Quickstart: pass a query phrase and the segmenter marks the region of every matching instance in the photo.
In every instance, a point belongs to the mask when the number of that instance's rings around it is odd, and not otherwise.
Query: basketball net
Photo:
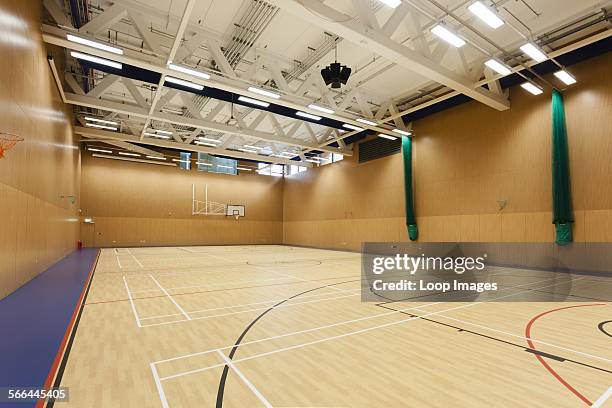
[[[0,132],[0,159],[4,158],[4,152],[14,147],[17,142],[23,141],[23,138],[13,134],[2,132]]]

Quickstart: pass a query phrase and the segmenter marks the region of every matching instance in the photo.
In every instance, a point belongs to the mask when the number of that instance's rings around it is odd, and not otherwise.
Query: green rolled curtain
[[[412,173],[412,138],[403,136],[402,139],[402,149],[404,169],[405,206],[406,216],[406,223],[409,237],[412,242],[418,239],[418,230],[415,216],[413,198]]]
[[[552,97],[552,171],[553,215],[553,222],[555,226],[556,234],[556,243],[559,245],[566,245],[572,242],[572,234],[571,223],[574,222],[571,205],[571,200],[568,146],[563,97],[560,91],[553,90]]]

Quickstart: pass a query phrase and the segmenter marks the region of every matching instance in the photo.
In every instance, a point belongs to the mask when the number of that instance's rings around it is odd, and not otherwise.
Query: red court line
[[[574,308],[593,306],[604,306],[607,304],[586,304],[584,305],[568,306],[550,310],[539,314],[533,317],[528,323],[525,328],[525,335],[528,344],[531,349],[536,350],[535,346],[531,340],[531,329],[536,320],[546,315],[557,311]],[[573,387],[566,381],[538,354],[533,354],[538,360],[558,381],[590,407],[593,403],[587,398]]]
[[[101,251],[99,249],[95,261],[90,270],[88,278],[83,287],[79,300],[75,306],[71,319],[67,327],[60,345],[43,387],[46,390],[50,390],[56,375],[59,366],[63,357],[67,343],[74,328],[75,321],[80,308],[83,303],[85,295],[100,256]],[[43,408],[46,404],[46,400],[39,399],[36,404],[35,408]]]

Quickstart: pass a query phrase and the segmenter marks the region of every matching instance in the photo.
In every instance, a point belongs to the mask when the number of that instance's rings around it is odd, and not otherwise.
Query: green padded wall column
[[[406,219],[406,223],[410,240],[414,241],[418,239],[418,230],[415,216],[413,198],[412,169],[412,139],[409,137],[402,137],[402,148],[404,171],[405,204]]]
[[[556,236],[556,243],[559,245],[566,245],[572,242],[572,236],[571,223],[574,222],[571,206],[571,200],[568,146],[563,97],[559,91],[553,89],[552,100],[552,177],[553,209],[553,223],[555,224]]]

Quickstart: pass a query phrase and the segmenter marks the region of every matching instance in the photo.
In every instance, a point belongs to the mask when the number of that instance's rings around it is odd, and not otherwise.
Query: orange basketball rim
[[[17,142],[24,141],[22,137],[13,134],[2,132],[0,132],[0,159],[4,157],[4,152],[14,147]]]

